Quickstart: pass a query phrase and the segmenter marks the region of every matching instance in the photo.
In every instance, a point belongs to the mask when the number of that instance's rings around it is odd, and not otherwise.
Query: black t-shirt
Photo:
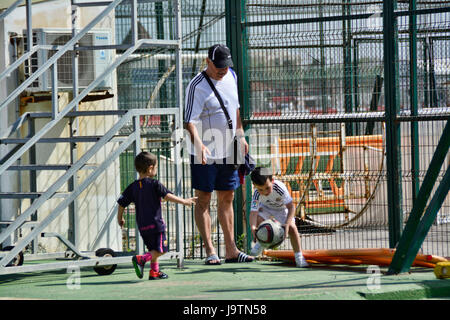
[[[119,205],[125,208],[132,202],[135,204],[136,216],[136,220],[140,231],[144,231],[165,232],[165,224],[162,217],[161,206],[161,199],[165,197],[168,193],[173,193],[157,180],[149,178],[145,178],[140,180],[136,180],[127,187],[117,201]]]

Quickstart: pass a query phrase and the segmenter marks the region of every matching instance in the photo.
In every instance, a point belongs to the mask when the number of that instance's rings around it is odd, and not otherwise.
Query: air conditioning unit
[[[112,54],[111,50],[79,50],[78,67],[78,86],[82,89],[86,87],[94,80],[105,71],[112,61]],[[33,45],[55,45],[62,46],[72,39],[72,33],[71,29],[57,29],[41,28],[39,29],[33,29]],[[72,60],[72,50],[69,50],[57,60],[58,91],[71,91],[73,88],[73,82],[72,75],[73,71]],[[56,50],[39,50],[31,56],[30,63],[26,60],[24,65],[22,79],[24,81],[34,72],[56,53]],[[111,31],[102,29],[100,30],[92,30],[83,36],[77,44],[81,47],[86,46],[111,45]],[[28,87],[25,91],[34,92],[47,92],[52,90],[51,68],[49,68]],[[106,90],[112,88],[112,76],[110,73],[94,90]],[[23,48],[27,51],[27,38],[25,29],[24,32]]]

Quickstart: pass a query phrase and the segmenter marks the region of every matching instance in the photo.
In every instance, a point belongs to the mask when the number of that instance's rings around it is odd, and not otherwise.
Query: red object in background
[[[281,111],[260,111],[258,112],[253,112],[253,117],[264,117],[279,116],[281,115]]]
[[[161,123],[161,117],[158,115],[154,115],[152,116],[141,116],[140,119],[140,126],[151,126],[160,125]]]
[[[272,102],[276,104],[283,103],[287,103],[291,102],[295,100],[294,97],[290,96],[275,96],[277,97],[272,97]]]

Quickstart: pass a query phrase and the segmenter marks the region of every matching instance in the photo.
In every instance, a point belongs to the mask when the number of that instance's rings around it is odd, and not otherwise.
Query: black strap
[[[226,117],[229,128],[229,129],[233,129],[232,122],[232,121],[227,110],[224,105],[224,103],[220,95],[209,77],[206,72],[207,71],[202,71],[202,73],[206,79],[209,84],[211,88],[215,94],[224,113]]]
[[[202,73],[206,79],[217,98],[227,120],[228,125],[231,130],[233,129],[232,121],[230,117],[227,109],[225,108],[224,103],[220,95],[209,77],[206,72],[207,71],[202,71]],[[238,143],[236,139],[234,139],[234,158],[233,162],[237,170],[237,157]]]

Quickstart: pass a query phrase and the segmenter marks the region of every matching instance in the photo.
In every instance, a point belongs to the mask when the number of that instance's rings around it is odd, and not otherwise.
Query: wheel
[[[116,264],[112,265],[107,265],[94,267],[94,271],[99,275],[107,275],[112,274],[115,270],[117,266]],[[95,255],[98,257],[114,257],[116,256],[115,252],[111,249],[107,248],[101,248],[97,250],[96,249]]]
[[[14,258],[7,266],[7,267],[16,266],[20,266],[23,264],[24,260],[24,256],[22,251],[18,253]],[[7,246],[1,250],[5,251],[10,251],[15,247],[13,246]]]

